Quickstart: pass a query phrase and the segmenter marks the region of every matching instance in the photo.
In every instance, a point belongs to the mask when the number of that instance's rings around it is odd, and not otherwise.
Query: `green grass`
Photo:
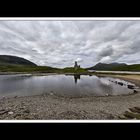
[[[33,66],[17,65],[0,65],[0,72],[27,72],[31,73],[35,72],[46,73],[84,73],[88,71],[82,68],[78,68],[80,69],[76,70],[75,69],[71,67],[72,68],[63,68],[65,69],[54,68],[46,66]]]
[[[0,72],[54,72],[58,70],[59,69],[45,66],[31,66],[17,65],[3,65],[5,66],[0,66]]]
[[[68,67],[60,70],[62,71],[60,72],[67,73],[84,73],[89,72],[85,69],[81,68],[79,68],[76,70],[72,67]]]
[[[137,72],[140,71],[140,64],[132,64],[134,65],[129,65],[117,66],[107,67],[107,68],[103,66],[99,68],[95,68],[94,70],[107,71],[133,71]]]
[[[121,68],[121,66],[116,68],[115,70],[122,71],[140,71],[140,64],[133,64],[135,65],[130,65],[122,66]]]

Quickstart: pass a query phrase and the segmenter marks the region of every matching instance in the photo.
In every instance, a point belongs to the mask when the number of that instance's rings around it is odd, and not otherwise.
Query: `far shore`
[[[51,74],[65,74],[70,75],[75,74],[88,75],[92,75],[90,74],[95,75],[100,75],[98,74],[104,75],[102,74],[107,75],[140,75],[140,72],[136,72],[128,71],[130,72],[126,71],[100,71],[88,72],[78,73],[80,72],[75,73],[63,72],[47,72],[43,71],[45,72],[38,71],[34,72],[35,71],[31,72],[13,72],[8,71],[6,72],[0,72],[0,75],[7,75],[22,74],[32,74],[43,75],[48,74],[46,75]]]
[[[47,94],[23,97],[4,98],[0,100],[0,119],[3,120],[78,120],[116,120],[126,111],[130,108],[136,107],[134,106],[140,107],[140,92],[136,93],[138,94],[134,94],[122,96],[118,96],[98,97],[82,97],[76,98],[64,97],[60,97],[56,95],[49,95]],[[97,74],[97,76],[108,76],[122,79],[128,81],[132,82],[138,86],[140,87],[140,75],[135,75],[137,74],[131,75],[125,75],[101,74]],[[43,74],[47,75],[54,74],[58,74],[56,73],[44,73]],[[15,73],[17,74],[28,74],[30,73]],[[11,74],[16,74],[14,73],[10,73]],[[9,74],[9,73],[5,73],[5,74]]]

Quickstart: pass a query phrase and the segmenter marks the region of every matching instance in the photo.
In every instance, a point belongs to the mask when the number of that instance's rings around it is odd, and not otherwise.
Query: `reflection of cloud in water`
[[[33,76],[31,75],[4,75],[0,76],[0,81],[7,81],[5,82],[10,81],[18,81],[30,78]]]
[[[100,78],[99,89],[101,89],[101,92],[104,92],[106,96],[107,95],[112,95],[114,92],[113,88],[114,90],[113,86],[110,85],[109,81],[107,81],[107,80],[102,78],[101,80]]]
[[[99,79],[101,83],[106,85],[110,85],[110,84],[109,80],[108,80],[104,78],[99,78]]]
[[[4,95],[16,95],[20,96],[27,95],[36,95],[44,93],[48,93],[52,92],[59,95],[74,96],[90,95],[97,96],[114,95],[127,94],[131,92],[132,91],[128,89],[118,85],[112,82],[107,78],[103,77],[92,76],[84,75],[78,75],[73,75],[67,76],[63,75],[59,75],[39,76],[34,76],[30,77],[29,75],[18,76],[20,75],[11,76],[13,75],[5,76],[0,76],[0,96]]]

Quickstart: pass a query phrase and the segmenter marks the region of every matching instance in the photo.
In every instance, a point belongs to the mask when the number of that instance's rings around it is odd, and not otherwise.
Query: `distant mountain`
[[[21,65],[34,66],[38,66],[36,64],[30,61],[20,57],[7,55],[0,55],[0,65]]]
[[[94,66],[87,69],[93,70],[91,69],[96,70],[111,70],[117,67],[121,66],[125,66],[128,64],[122,63],[112,63],[108,64],[104,63],[98,63]]]
[[[122,63],[112,63],[108,64],[104,63],[99,63],[94,66],[86,69],[91,70],[95,70],[110,71],[140,71],[140,64],[126,65],[128,64]]]

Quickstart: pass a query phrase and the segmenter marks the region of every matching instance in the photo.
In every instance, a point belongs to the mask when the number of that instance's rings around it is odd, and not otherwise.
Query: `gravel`
[[[75,98],[63,97],[57,96],[53,94],[49,95],[47,94],[32,96],[24,97],[8,98],[4,98],[0,99],[0,119],[3,120],[115,120],[120,118],[117,116],[121,116],[126,111],[130,108],[136,107],[140,107],[140,92],[137,93],[137,94],[121,96],[117,96],[97,97],[83,97]],[[140,82],[136,81],[138,86]],[[135,80],[132,81],[135,82]]]
[[[1,99],[0,102],[0,119],[3,120],[19,120],[50,120],[58,120],[69,119],[74,120],[78,119],[83,120],[104,120],[117,119],[117,116],[124,113],[128,108],[131,108],[140,105],[140,95],[139,93],[134,95],[122,96],[94,97],[72,98],[58,97],[54,95],[44,95],[34,96],[22,97],[5,99]]]

